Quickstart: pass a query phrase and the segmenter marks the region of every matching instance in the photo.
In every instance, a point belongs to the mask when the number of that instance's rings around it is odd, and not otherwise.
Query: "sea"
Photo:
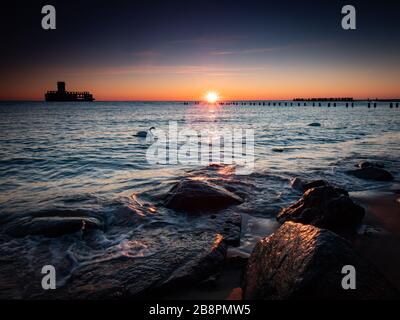
[[[400,108],[389,108],[389,102],[378,102],[376,108],[365,101],[356,101],[353,107],[345,102],[315,104],[311,102],[269,101],[270,105],[256,101],[245,103],[216,105],[178,102],[96,102],[90,103],[36,102],[0,102],[0,226],[45,212],[85,212],[103,217],[106,224],[120,224],[118,228],[110,228],[97,237],[96,244],[90,246],[78,235],[74,238],[30,236],[19,239],[1,233],[0,251],[3,257],[26,253],[34,262],[40,254],[34,250],[44,243],[50,248],[46,258],[55,265],[66,256],[70,257],[69,267],[58,280],[61,285],[67,281],[75,269],[91,263],[100,263],[123,256],[143,259],[157,254],[164,244],[153,240],[157,236],[172,241],[182,233],[194,228],[207,230],[207,223],[194,224],[189,215],[163,207],[161,199],[167,194],[173,185],[185,177],[206,178],[235,190],[244,198],[244,203],[228,209],[242,215],[241,243],[236,250],[249,254],[259,239],[272,233],[278,226],[275,218],[280,209],[289,205],[301,197],[301,193],[291,187],[290,181],[296,177],[306,180],[324,179],[351,192],[389,188],[391,183],[362,180],[347,174],[360,161],[379,162],[398,179],[400,170]],[[215,166],[202,163],[155,163],[148,160],[147,150],[155,142],[137,135],[137,131],[146,131],[151,127],[167,133],[170,123],[175,123],[179,130],[212,130],[214,134],[219,132],[250,129],[254,133],[253,170],[247,174],[236,174],[234,163]],[[134,225],[123,226],[124,218],[112,218],[121,214],[138,216]],[[153,232],[165,228],[165,234]]]

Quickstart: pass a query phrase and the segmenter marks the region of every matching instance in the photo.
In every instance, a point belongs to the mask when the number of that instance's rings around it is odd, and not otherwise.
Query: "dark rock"
[[[399,294],[378,271],[365,260],[356,254],[347,241],[333,233],[313,226],[287,222],[271,236],[260,241],[252,252],[247,269],[243,285],[244,299],[266,299],[270,300],[299,299],[394,299],[399,298]],[[343,290],[342,285],[343,276],[342,268],[347,265],[355,266],[356,272],[356,290]]]
[[[352,175],[358,178],[367,180],[386,181],[391,181],[394,179],[391,173],[390,173],[384,169],[372,166],[368,166],[358,169],[354,170],[350,170],[346,172],[347,174]]]
[[[180,211],[194,212],[203,211],[214,211],[222,209],[235,204],[240,204],[244,201],[240,197],[224,188],[206,181],[191,179],[184,179],[174,186],[170,191],[166,198],[165,203],[166,207]]]
[[[297,177],[293,179],[290,182],[290,184],[291,188],[292,188],[299,191],[304,192],[304,181]]]
[[[329,183],[327,181],[323,180],[316,180],[304,184],[303,187],[304,192],[308,191],[310,189],[325,186],[329,186]]]
[[[116,233],[93,232],[83,238],[78,235],[72,235],[61,239],[37,238],[33,248],[31,242],[21,238],[13,239],[12,245],[0,245],[0,299],[95,299],[144,298],[167,297],[172,292],[187,289],[199,285],[202,281],[220,273],[224,265],[227,248],[227,244],[221,235],[210,231],[185,229],[180,232],[173,228],[164,227],[147,229],[145,234],[139,231],[132,234],[130,238],[118,240],[119,236],[128,237],[132,228],[114,230]],[[41,283],[43,276],[40,271],[45,264],[52,264],[57,270],[57,290],[43,290]],[[0,232],[0,241],[4,237]]]
[[[215,216],[213,219],[212,216],[199,217],[195,217],[196,223],[203,224],[203,228],[211,232],[211,231],[219,233],[224,237],[224,241],[228,244],[234,246],[240,245],[241,228],[242,220],[242,216],[238,213],[227,212],[223,212]]]
[[[323,186],[329,186],[329,184],[327,181],[323,180],[317,180],[309,182],[310,181],[303,181],[302,179],[295,177],[297,178],[292,179],[290,183],[290,184],[292,188],[299,191],[304,192],[310,189]]]
[[[183,234],[179,240],[173,239],[164,239],[165,245],[155,254],[151,254],[142,258],[137,258],[122,257],[98,263],[84,265],[76,270],[68,283],[63,287],[55,290],[56,297],[62,299],[101,299],[124,298],[150,298],[166,296],[174,291],[200,284],[221,271],[227,251],[227,247],[221,235],[207,232],[200,232],[189,234]],[[41,294],[41,298],[47,298],[47,292]],[[151,243],[148,248],[151,250]]]
[[[309,124],[308,125],[308,126],[313,127],[321,127],[321,124],[319,123],[311,123]]]
[[[233,301],[238,300],[242,300],[243,298],[243,292],[242,288],[234,288],[230,293],[226,300]]]
[[[360,162],[355,166],[362,169],[370,167],[383,168],[384,168],[384,164],[380,163],[364,161],[362,161]]]
[[[329,186],[323,186],[321,187],[313,188],[306,191],[301,199],[287,208],[281,210],[277,217],[278,221],[282,223],[287,221],[291,221],[314,225],[320,228],[325,228],[337,233],[350,234],[356,233],[357,229],[363,218],[365,213],[364,209],[353,202],[346,191],[342,189]]]
[[[104,229],[104,223],[99,218],[87,216],[79,216],[73,215],[69,216],[67,211],[62,213],[55,211],[52,216],[49,212],[43,213],[39,213],[36,215],[31,215],[20,218],[10,222],[5,226],[4,231],[7,234],[14,237],[24,237],[30,235],[40,235],[50,237],[56,237],[76,232],[82,230],[82,231],[94,229]]]

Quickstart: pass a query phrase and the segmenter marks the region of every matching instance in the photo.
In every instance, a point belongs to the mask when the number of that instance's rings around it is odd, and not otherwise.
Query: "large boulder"
[[[288,221],[299,222],[305,224],[310,224],[320,228],[325,228],[340,234],[350,234],[356,232],[365,214],[365,210],[361,207],[353,202],[346,191],[342,189],[330,186],[321,186],[323,187],[312,188],[306,191],[301,199],[287,208],[282,209],[278,215],[277,220],[282,223]]]
[[[244,299],[269,299],[273,300],[296,299],[392,299],[399,298],[399,294],[375,268],[355,253],[348,242],[330,231],[311,226],[291,222],[287,222],[272,235],[260,241],[256,246],[250,257],[243,284]],[[343,266],[355,266],[356,274],[356,290],[345,290],[342,286],[342,281],[346,274],[342,274]]]
[[[386,170],[382,168],[375,166],[363,166],[358,169],[354,170],[349,170],[345,173],[352,175],[358,178],[367,180],[384,181],[392,181],[394,178],[392,174]]]
[[[240,197],[224,188],[206,181],[195,179],[186,178],[175,185],[169,192],[165,200],[166,207],[180,211],[192,212],[205,211],[216,211],[235,204],[240,204],[244,201]]]

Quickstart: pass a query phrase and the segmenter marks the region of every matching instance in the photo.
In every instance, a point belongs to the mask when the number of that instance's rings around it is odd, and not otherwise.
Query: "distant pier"
[[[314,106],[322,107],[326,107],[330,108],[331,106],[336,107],[354,108],[356,103],[359,105],[364,105],[368,108],[386,107],[393,108],[399,108],[400,99],[364,99],[342,98],[311,98],[307,99],[298,98],[291,100],[256,100],[220,101],[215,103],[215,105],[238,106],[273,106],[286,107],[290,106],[301,107],[316,107]],[[199,101],[183,101],[183,105],[194,105],[207,104],[207,102]]]

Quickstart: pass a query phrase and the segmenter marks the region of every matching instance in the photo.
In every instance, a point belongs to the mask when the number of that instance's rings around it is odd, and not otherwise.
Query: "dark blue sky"
[[[367,71],[371,74],[399,71],[400,41],[400,2],[386,1],[227,1],[222,0],[206,1],[117,1],[18,1],[3,6],[1,13],[1,38],[4,44],[0,54],[1,82],[1,98],[17,98],[22,86],[30,86],[32,90],[27,97],[35,98],[42,94],[41,88],[48,86],[60,77],[95,90],[111,90],[110,83],[120,81],[125,90],[129,90],[129,83],[134,93],[126,98],[140,98],[140,92],[135,90],[140,77],[150,85],[151,81],[160,86],[160,99],[167,88],[168,75],[179,84],[176,74],[190,74],[187,79],[195,82],[198,87],[207,86],[205,76],[233,75],[238,78],[241,73],[260,72],[252,77],[256,87],[269,86],[265,78],[269,73],[284,78],[290,76],[289,71],[291,67],[294,75],[303,70],[315,69],[315,77],[324,78],[327,86],[335,86],[341,75],[336,75],[331,79],[326,79],[319,71],[346,67],[355,68],[355,81],[359,81]],[[341,15],[340,10],[344,4],[353,4],[357,10],[357,30],[345,31],[340,27]],[[57,11],[57,31],[45,31],[41,29],[41,7],[45,4],[53,4]],[[235,90],[231,77],[221,80],[221,87]],[[391,87],[385,94],[395,95],[395,88]],[[389,79],[396,80],[396,74],[389,74]],[[121,91],[115,98],[124,98]],[[209,85],[219,85],[214,79]],[[105,82],[98,82],[100,76]],[[103,98],[114,96],[110,93]],[[253,95],[250,91],[244,94]]]

